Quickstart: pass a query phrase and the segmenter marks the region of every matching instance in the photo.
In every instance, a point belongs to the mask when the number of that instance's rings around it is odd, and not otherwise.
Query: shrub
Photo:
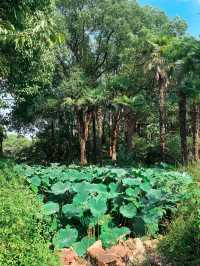
[[[160,243],[159,247],[159,251],[166,261],[166,263],[170,263],[170,265],[177,266],[189,266],[187,265],[195,266],[200,265],[200,214],[199,210],[200,204],[200,195],[198,187],[194,188],[193,186],[191,193],[188,193],[190,198],[181,208],[180,215],[172,223],[169,230],[168,234],[164,237]]]
[[[200,265],[200,244],[199,229],[197,221],[195,216],[192,216],[187,219],[183,217],[177,218],[175,222],[173,222],[171,226],[170,231],[164,238],[161,242],[159,248],[161,255],[165,258],[167,263],[171,263],[171,265],[178,266],[194,265],[195,266]]]
[[[48,244],[43,234],[45,227],[38,202],[35,195],[30,190],[24,186],[22,177],[21,179],[12,168],[12,164],[9,163],[9,166],[5,163],[0,162],[0,167],[0,265],[5,266],[9,265],[10,266],[18,265],[25,266],[42,266],[46,265],[51,266],[58,265],[57,258],[50,253],[48,246]]]
[[[30,139],[26,137],[14,134],[9,134],[5,140],[4,143],[4,152],[6,155],[10,155],[14,157],[17,157],[20,152],[24,149],[30,147],[32,143],[31,139]]]

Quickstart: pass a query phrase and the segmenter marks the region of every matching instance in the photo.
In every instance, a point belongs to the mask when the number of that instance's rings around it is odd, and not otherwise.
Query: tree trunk
[[[165,87],[162,81],[161,80],[159,87],[159,120],[160,138],[160,150],[161,158],[164,163],[165,160],[165,147],[166,149],[165,140]]]
[[[110,141],[109,146],[109,155],[112,159],[112,135],[113,121],[113,117],[111,109],[109,112],[109,143]]]
[[[92,116],[92,120],[93,136],[93,160],[95,164],[97,160],[97,144],[96,129],[96,116],[95,111],[93,111]]]
[[[199,106],[197,104],[193,103],[192,108],[191,117],[192,115],[192,124],[193,140],[193,157],[195,161],[198,161],[199,159]]]
[[[86,146],[89,134],[89,125],[91,120],[92,114],[91,112],[84,112],[83,110],[79,110],[78,115],[79,122],[80,128],[80,163],[82,166],[87,164]]]
[[[117,111],[114,116],[113,122],[112,135],[111,146],[112,154],[111,152],[112,156],[111,157],[112,161],[116,161],[117,159],[117,147],[119,136],[120,120],[120,111]]]
[[[188,160],[188,155],[187,138],[187,101],[185,93],[181,92],[179,94],[179,119],[180,129],[181,147],[182,163],[185,164],[187,164]]]
[[[0,138],[0,157],[3,156],[3,139]]]
[[[103,113],[101,108],[99,108],[97,112],[97,117],[98,133],[98,143],[99,149],[98,147],[99,151],[99,159],[100,163],[102,163],[103,153]]]
[[[0,157],[3,156],[3,143],[5,136],[5,134],[4,129],[1,125],[0,123]]]
[[[134,117],[134,113],[129,109],[127,109],[125,115],[125,140],[128,153],[129,152],[131,152],[133,148],[133,138],[136,128],[136,121]]]

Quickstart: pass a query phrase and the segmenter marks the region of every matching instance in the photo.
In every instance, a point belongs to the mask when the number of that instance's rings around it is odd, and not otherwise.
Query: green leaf
[[[137,187],[135,189],[131,188],[127,188],[125,192],[127,196],[135,198],[137,198],[137,197],[141,190]]]
[[[118,178],[116,179],[119,179],[125,177],[127,175],[127,171],[123,169],[119,168],[114,168],[116,169],[111,169],[109,175],[109,176],[113,177],[111,176],[116,177]]]
[[[71,247],[76,241],[78,236],[78,232],[77,230],[72,228],[68,225],[67,226],[65,229],[61,229],[54,235],[53,239],[53,243],[56,248],[64,248]]]
[[[84,190],[81,190],[79,193],[74,196],[73,200],[73,204],[78,205],[80,205],[85,206],[90,196],[89,197],[89,192]]]
[[[112,245],[116,244],[118,240],[123,238],[127,235],[130,234],[130,229],[126,227],[120,227],[122,228],[114,227],[109,227],[108,225],[104,225],[103,227],[102,225],[102,231],[100,237],[103,243],[103,246],[107,248],[112,246]]]
[[[151,187],[150,183],[146,182],[145,182],[140,185],[140,189],[144,191],[144,192],[148,192],[151,188]]]
[[[33,186],[38,187],[41,185],[41,179],[37,176],[35,176],[31,178],[30,181],[30,182]]]
[[[107,210],[107,206],[106,199],[101,197],[96,197],[98,198],[92,198],[88,201],[88,205],[93,216],[95,217],[99,217],[105,214]]]
[[[43,205],[43,213],[46,215],[51,215],[57,213],[59,210],[59,204],[51,201]]]
[[[83,215],[83,211],[81,207],[77,206],[74,204],[67,204],[62,207],[62,211],[65,215],[66,216],[69,218],[76,217],[82,217]]]
[[[162,197],[162,190],[156,189],[150,189],[147,193],[147,195],[146,195],[148,199],[151,203],[154,203],[160,201]]]
[[[137,213],[137,209],[133,203],[129,203],[129,204],[121,206],[120,208],[120,212],[123,216],[127,218],[131,218],[135,217]]]
[[[122,180],[122,182],[124,185],[133,186],[139,186],[141,183],[142,179],[140,178],[126,178]]]
[[[86,255],[87,249],[96,241],[95,238],[88,238],[87,236],[83,238],[82,238],[80,242],[77,242],[72,245],[74,246],[72,246],[75,251],[79,256],[83,256]]]
[[[70,187],[68,183],[67,183],[58,182],[54,184],[51,188],[51,190],[54,195],[58,195],[63,194],[68,190],[69,190]]]
[[[119,184],[114,183],[110,183],[109,186],[109,193],[108,197],[110,198],[114,198],[118,196],[119,194],[118,190],[119,186]]]

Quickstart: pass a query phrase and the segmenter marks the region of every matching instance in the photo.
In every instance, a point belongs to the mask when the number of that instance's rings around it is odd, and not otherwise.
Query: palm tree
[[[159,107],[159,121],[160,143],[160,152],[162,161],[165,161],[165,155],[166,145],[165,141],[166,129],[166,113],[165,102],[166,90],[169,84],[170,74],[169,76],[171,65],[168,61],[166,56],[166,52],[170,42],[170,39],[164,40],[163,42],[160,38],[159,40],[156,40],[156,42],[150,43],[152,46],[152,51],[151,51],[147,66],[152,73],[153,77],[156,82],[159,93],[159,99],[158,103]]]

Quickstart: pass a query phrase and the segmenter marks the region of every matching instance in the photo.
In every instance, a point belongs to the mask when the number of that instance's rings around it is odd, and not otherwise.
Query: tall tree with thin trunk
[[[97,119],[98,135],[98,155],[100,163],[102,163],[103,151],[103,129],[104,117],[103,112],[101,107],[100,106],[97,110]]]
[[[165,161],[165,151],[166,147],[165,140],[166,129],[165,126],[166,122],[165,111],[165,97],[166,81],[166,73],[160,69],[159,65],[157,68],[157,70],[156,77],[158,82],[159,92],[159,121],[160,139],[160,149],[161,157],[162,161]]]
[[[185,93],[181,91],[179,93],[179,122],[180,130],[181,148],[181,152],[182,162],[183,164],[187,164],[188,162],[188,153],[187,136],[187,97]]]
[[[93,138],[93,160],[95,164],[97,161],[97,137],[96,122],[96,114],[95,110],[93,110],[92,115],[92,122]]]
[[[92,112],[88,111],[84,112],[82,109],[78,111],[78,117],[80,129],[80,163],[82,166],[87,164],[86,143],[87,144],[89,133],[89,127],[91,120],[92,116]]]
[[[127,107],[125,109],[125,139],[127,150],[130,153],[133,149],[133,137],[136,130],[136,120],[135,115],[131,108]]]
[[[113,118],[113,123],[111,131],[111,138],[110,149],[111,155],[110,153],[112,161],[116,161],[117,159],[117,149],[119,137],[120,125],[120,116],[121,112],[122,111],[118,110],[114,113]]]
[[[169,43],[171,42],[171,38],[167,38],[162,41],[159,39],[155,40],[152,48],[152,52],[150,54],[150,58],[148,64],[148,66],[153,73],[154,76],[157,83],[157,85],[159,93],[159,98],[158,102],[159,108],[159,122],[160,144],[160,150],[161,160],[165,162],[165,155],[166,145],[165,140],[166,136],[166,118],[165,99],[166,91],[169,81],[169,71],[171,66],[168,62],[167,57],[167,51],[166,53]]]
[[[199,159],[199,106],[198,104],[194,102],[192,105],[191,115],[192,123],[193,140],[193,159],[196,161],[200,160]]]

